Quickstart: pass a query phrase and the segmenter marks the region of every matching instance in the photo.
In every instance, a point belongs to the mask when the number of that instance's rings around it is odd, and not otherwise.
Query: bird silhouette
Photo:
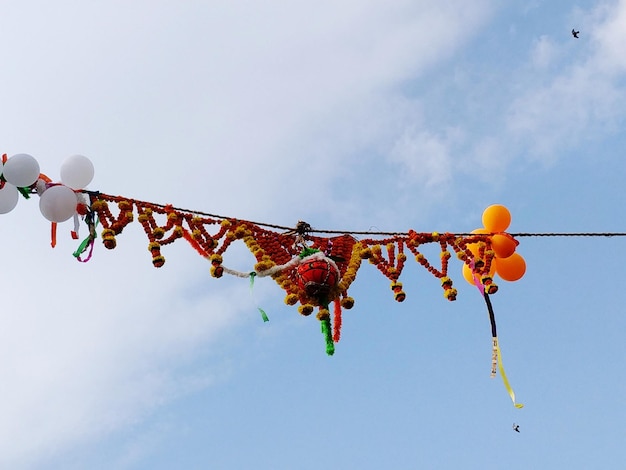
[[[513,426],[513,430],[514,430],[519,433],[520,432],[519,427],[519,425],[514,423]]]
[[[573,28],[571,32],[574,38],[579,38],[579,36],[578,36],[580,32],[581,31],[577,31],[574,29]]]

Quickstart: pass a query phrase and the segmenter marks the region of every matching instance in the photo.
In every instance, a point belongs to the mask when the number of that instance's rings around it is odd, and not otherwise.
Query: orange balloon
[[[498,258],[496,266],[496,272],[504,281],[517,281],[525,274],[526,268],[526,264],[524,258],[517,253],[513,253],[512,255],[506,258]]]
[[[500,234],[496,234],[491,237],[491,241],[492,247],[495,253],[498,258],[507,258],[512,255],[515,251],[517,244],[513,238],[509,236]]]
[[[482,220],[483,224],[486,230],[493,233],[504,232],[510,224],[511,220],[511,215],[508,209],[502,205],[497,204],[489,206],[483,213]]]

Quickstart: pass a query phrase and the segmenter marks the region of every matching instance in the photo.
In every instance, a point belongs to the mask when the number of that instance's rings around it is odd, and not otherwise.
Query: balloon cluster
[[[472,252],[477,263],[485,263],[488,258],[490,262],[489,271],[489,278],[496,274],[503,280],[511,282],[521,279],[526,272],[526,264],[524,259],[516,250],[518,243],[510,234],[506,233],[511,221],[511,215],[508,209],[503,205],[495,204],[486,208],[482,215],[483,227],[472,231],[473,234],[485,234],[490,236],[488,245],[481,241],[467,246]],[[476,281],[474,272],[470,266],[463,264],[463,276],[470,284],[474,285]]]
[[[71,156],[64,161],[60,169],[61,183],[54,183],[45,175],[41,173],[39,164],[35,158],[27,154],[16,154],[9,158],[3,157],[3,161],[0,167],[0,214],[8,213],[16,207],[21,192],[26,198],[31,193],[37,193],[40,197],[39,205],[41,213],[45,218],[54,223],[66,221],[75,215],[82,204],[80,190],[84,189],[91,181],[94,175],[94,166],[88,158],[81,155]]]

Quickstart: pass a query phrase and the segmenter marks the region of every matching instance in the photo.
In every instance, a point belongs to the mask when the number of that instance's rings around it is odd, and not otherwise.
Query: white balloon
[[[71,188],[63,185],[55,185],[44,191],[40,198],[39,204],[42,215],[51,222],[62,222],[68,220],[74,215],[78,201],[77,196]]]
[[[10,184],[5,182],[5,183],[2,189],[0,189],[0,214],[5,214],[13,210],[17,204],[19,197],[19,193],[16,187]]]
[[[63,184],[74,189],[83,189],[92,181],[94,174],[94,167],[91,161],[87,157],[80,155],[74,155],[67,158],[63,163],[60,170],[61,180]]]
[[[3,175],[6,181],[17,187],[28,187],[37,181],[40,173],[40,167],[36,159],[30,155],[26,154],[16,154],[9,158],[3,166]]]

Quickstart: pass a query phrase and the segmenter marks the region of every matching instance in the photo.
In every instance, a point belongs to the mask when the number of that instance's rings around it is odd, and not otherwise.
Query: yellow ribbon
[[[515,407],[519,409],[523,408],[524,405],[521,403],[516,403],[515,394],[509,382],[505,372],[502,360],[502,356],[497,337],[493,337],[494,354],[497,361],[499,370],[505,387]],[[494,371],[492,368],[492,377]]]

